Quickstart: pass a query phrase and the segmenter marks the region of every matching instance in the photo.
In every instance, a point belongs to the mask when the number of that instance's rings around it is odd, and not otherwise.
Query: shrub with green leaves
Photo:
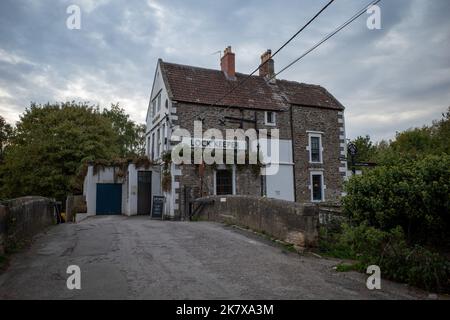
[[[353,176],[346,185],[347,196],[343,198],[344,211],[354,223],[366,222],[371,226],[387,231],[401,225],[409,244],[430,244],[442,246],[449,246],[450,222],[450,155],[444,154],[439,156],[432,155],[425,157],[421,160],[410,162],[406,161],[392,166],[384,166],[367,171],[361,176]]]
[[[403,233],[402,228],[398,227],[388,231],[384,231],[368,226],[364,223],[357,226],[353,226],[346,224],[342,224],[342,231],[339,233],[328,234],[322,229],[320,244],[324,253],[340,258],[353,259],[359,261],[350,268],[364,272],[369,265],[378,265],[384,278],[406,283],[411,285],[429,290],[448,291],[450,288],[450,262],[444,257],[421,246],[408,246]]]

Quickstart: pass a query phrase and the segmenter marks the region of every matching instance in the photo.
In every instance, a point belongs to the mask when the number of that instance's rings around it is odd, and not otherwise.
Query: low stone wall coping
[[[197,205],[204,205],[199,213],[200,217],[213,221],[226,222],[231,222],[270,235],[280,240],[302,247],[309,247],[317,245],[318,235],[319,205],[308,203],[299,203],[277,199],[262,197],[242,195],[226,195],[224,196],[210,196],[197,199],[193,202]]]
[[[4,202],[4,205],[0,205],[0,251],[8,251],[8,248],[13,248],[23,242],[31,239],[36,234],[42,231],[47,227],[56,223],[56,218],[54,200],[48,198],[36,196],[28,196],[9,200]]]

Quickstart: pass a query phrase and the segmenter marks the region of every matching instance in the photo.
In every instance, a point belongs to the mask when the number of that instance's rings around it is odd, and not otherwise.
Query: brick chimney
[[[271,57],[271,50],[269,49],[261,55],[261,64],[265,63],[264,65],[259,68],[259,75],[268,79],[274,76],[275,72],[274,71],[274,62],[272,58]],[[272,82],[276,81],[274,77],[271,81]]]
[[[235,79],[235,54],[231,51],[231,46],[227,46],[229,47],[225,48],[223,57],[221,59],[221,69],[225,74],[228,79]]]

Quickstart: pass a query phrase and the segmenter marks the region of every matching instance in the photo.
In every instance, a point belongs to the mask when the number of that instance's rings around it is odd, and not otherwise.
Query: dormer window
[[[272,111],[266,111],[265,114],[265,125],[274,126],[276,125],[276,113]]]

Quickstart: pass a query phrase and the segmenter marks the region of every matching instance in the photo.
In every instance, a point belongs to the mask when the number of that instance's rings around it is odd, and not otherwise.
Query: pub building
[[[242,195],[261,196],[299,202],[321,202],[338,200],[343,193],[343,183],[347,174],[344,106],[324,88],[320,86],[275,78],[274,62],[269,49],[263,53],[260,61],[256,59],[255,63],[264,63],[259,70],[259,75],[249,76],[235,71],[235,55],[230,46],[224,50],[219,70],[165,62],[161,58],[157,62],[146,119],[146,155],[155,163],[161,163],[160,170],[154,169],[151,185],[155,185],[152,195],[157,191],[165,199],[164,216],[173,219],[185,219],[188,213],[190,201],[209,195]],[[212,128],[221,130],[223,138],[219,142],[229,149],[230,141],[226,140],[225,129],[263,130],[279,129],[279,149],[278,170],[276,174],[263,175],[251,165],[201,164],[175,164],[164,159],[178,144],[187,142],[173,137],[177,129],[186,129],[193,137],[187,143],[200,143],[203,149],[210,147],[218,141],[194,138],[194,121],[201,122],[203,132]],[[238,149],[242,141],[238,141],[237,145],[230,144]],[[235,86],[235,91],[227,94]]]

